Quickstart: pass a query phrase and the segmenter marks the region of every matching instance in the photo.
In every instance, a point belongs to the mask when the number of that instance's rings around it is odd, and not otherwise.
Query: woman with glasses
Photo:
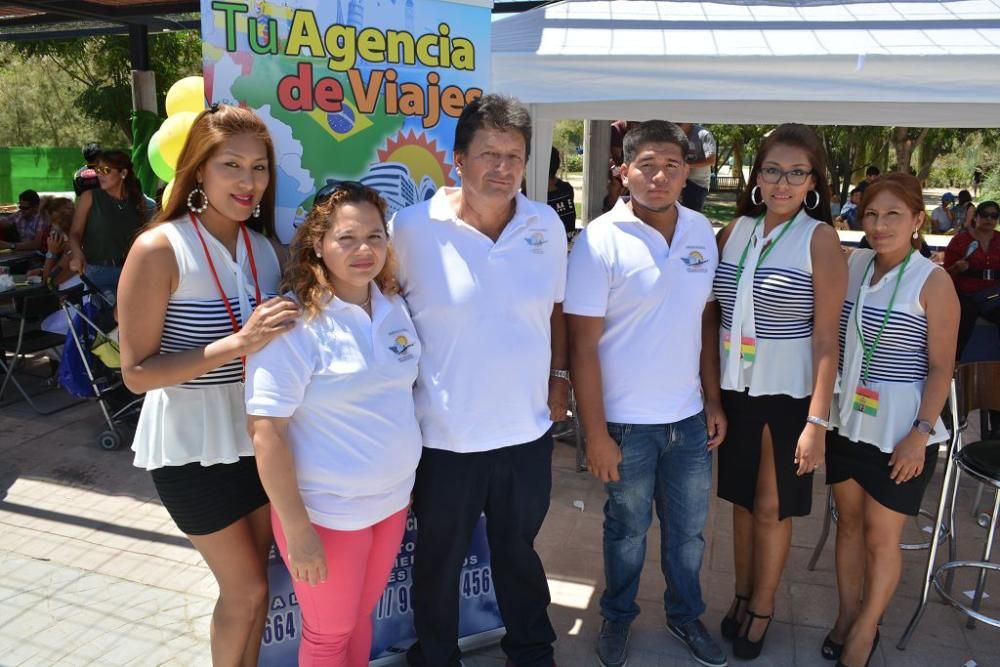
[[[723,636],[733,641],[733,654],[742,659],[758,657],[775,611],[775,595],[791,544],[791,517],[810,514],[813,473],[824,461],[825,434],[836,371],[838,347],[837,326],[846,283],[846,268],[838,237],[831,223],[830,196],[823,145],[811,129],[803,125],[785,124],[775,129],[762,143],[750,175],[751,188],[738,201],[739,218],[719,233],[720,262],[713,287],[721,310],[721,379],[723,408],[729,421],[728,436],[719,450],[718,496],[733,503],[735,598],[721,626]]]
[[[994,201],[985,201],[977,207],[971,226],[955,235],[945,249],[944,266],[953,279],[961,307],[961,316],[956,354],[960,358],[974,331],[977,318],[982,317],[1000,326],[1000,243],[996,229],[1000,215],[1000,205]]]
[[[273,235],[275,166],[273,146],[265,124],[250,110],[220,105],[197,116],[179,158],[172,197],[151,226],[136,239],[123,269],[118,307],[122,370],[127,387],[145,397],[132,448],[136,466],[148,470],[163,506],[206,561],[218,583],[219,595],[211,620],[211,650],[213,665],[256,665],[267,608],[266,563],[272,539],[268,500],[258,476],[252,443],[247,433],[243,386],[246,355],[257,351],[294,326],[299,307],[288,299],[270,298],[277,293],[281,267],[267,235]]]
[[[273,526],[278,547],[292,577],[303,620],[299,666],[362,667],[368,665],[372,634],[372,611],[383,592],[401,542],[422,441],[414,409],[413,390],[421,348],[404,301],[395,291],[394,264],[385,218],[386,204],[374,190],[352,182],[342,182],[311,211],[292,241],[292,259],[282,285],[302,307],[306,315],[295,329],[250,357],[246,393],[250,429],[261,479],[271,501]]]
[[[836,560],[839,606],[837,621],[821,647],[822,657],[850,667],[866,666],[879,640],[878,626],[899,582],[901,570],[900,537],[908,516],[916,516],[936,462],[939,443],[949,439],[940,415],[948,393],[952,375],[959,308],[949,276],[918,251],[925,214],[921,183],[912,175],[893,173],[881,177],[867,188],[857,214],[872,249],[859,249],[849,256],[847,294],[840,317],[842,347],[838,391],[832,404],[830,421],[837,429],[827,434],[827,483],[832,485],[838,513]]]
[[[132,240],[152,212],[136,178],[131,160],[123,151],[107,151],[100,154],[95,168],[99,184],[98,188],[84,191],[78,198],[69,237],[72,259],[69,266],[75,273],[82,273],[110,297],[115,296],[126,253]]]

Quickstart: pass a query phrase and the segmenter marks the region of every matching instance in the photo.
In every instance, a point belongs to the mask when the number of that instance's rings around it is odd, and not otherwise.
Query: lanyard
[[[881,324],[871,345],[866,345],[860,321],[859,322],[861,308],[860,304],[862,292],[866,283],[869,270],[873,267],[875,260],[874,256],[866,268],[861,281],[855,306],[855,324],[857,333],[863,349],[862,375],[861,379],[863,384],[867,385],[867,379],[869,374],[871,362],[888,322],[904,272],[914,251],[911,249],[902,263],[887,307],[884,313]]]
[[[763,222],[764,215],[761,215],[756,222],[749,238],[743,250],[738,264],[736,281],[738,285],[743,273],[744,264],[748,254],[752,241],[754,240],[757,227]],[[762,251],[757,263],[758,268],[763,263],[765,259],[771,251],[778,243],[791,226],[797,215],[784,224],[784,226],[775,239],[767,244]]]
[[[216,286],[230,319],[234,333],[239,333],[241,326],[223,289],[206,242],[202,234],[196,217],[189,211],[189,216],[203,248],[207,262]],[[249,235],[245,225],[240,222],[240,228],[245,245],[254,283],[257,307],[261,304],[262,297],[259,284],[255,260]],[[242,356],[241,360],[245,380],[246,357]]]

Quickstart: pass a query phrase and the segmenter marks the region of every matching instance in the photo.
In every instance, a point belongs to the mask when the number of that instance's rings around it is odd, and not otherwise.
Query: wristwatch
[[[919,433],[929,435],[935,435],[935,431],[929,421],[921,419],[916,419],[913,423],[912,427]]]
[[[550,378],[557,378],[562,379],[568,382],[571,382],[569,370],[554,369],[550,369]]]

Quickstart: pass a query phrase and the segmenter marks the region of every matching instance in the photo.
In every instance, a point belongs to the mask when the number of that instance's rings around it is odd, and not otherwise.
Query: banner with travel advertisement
[[[373,613],[373,639],[370,659],[372,665],[400,664],[407,649],[416,639],[412,621],[412,567],[417,533],[416,518],[409,514],[403,540],[385,590]],[[474,531],[467,556],[461,572],[459,591],[460,623],[459,627],[460,645],[465,649],[488,643],[502,636],[502,622],[493,589],[489,551],[486,538],[485,518],[481,518]],[[301,632],[301,617],[289,573],[274,547],[268,563],[269,597],[269,611],[263,637],[259,665],[263,667],[294,667],[297,663],[297,653]]]
[[[209,102],[237,104],[254,109],[267,123],[276,147],[277,177],[276,228],[285,244],[306,215],[316,192],[333,181],[358,180],[377,189],[387,201],[391,212],[429,198],[438,187],[458,184],[451,152],[456,121],[466,103],[480,96],[489,81],[492,0],[201,0],[205,90]]]

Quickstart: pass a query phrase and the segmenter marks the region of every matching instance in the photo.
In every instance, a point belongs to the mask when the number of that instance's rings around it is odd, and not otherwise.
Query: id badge
[[[740,354],[743,359],[748,362],[754,362],[756,354],[756,338],[748,336],[742,336],[741,343]],[[731,347],[731,333],[728,332],[724,334],[723,345],[725,351],[729,351]]]
[[[853,409],[865,414],[872,416],[877,416],[879,405],[879,392],[861,385],[858,385],[854,394],[853,401]]]

